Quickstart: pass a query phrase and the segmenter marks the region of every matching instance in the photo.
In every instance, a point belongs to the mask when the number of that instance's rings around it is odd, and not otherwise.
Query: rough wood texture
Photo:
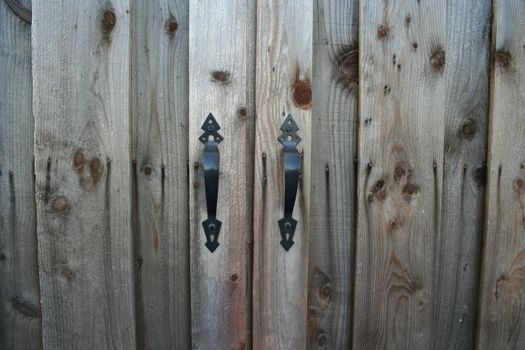
[[[360,107],[358,185],[358,216],[356,248],[356,277],[353,346],[357,349],[393,348],[398,349],[422,349],[429,346],[436,315],[435,300],[437,296],[436,278],[440,233],[445,113],[445,65],[446,3],[438,0],[405,2],[385,2],[381,0],[360,2]]]
[[[358,32],[358,2],[342,0],[324,0],[317,2],[314,11],[313,79],[312,164],[311,174],[312,194],[316,198],[311,203],[309,263],[308,334],[307,345],[309,349],[327,348],[336,349],[349,349],[351,341],[352,300],[352,286],[354,266],[355,200],[356,181],[354,160],[356,156],[357,132],[358,66],[357,36]]]
[[[247,197],[248,178],[254,174],[247,168],[249,153],[247,138],[250,133],[248,129],[248,119],[253,117],[253,106],[248,104],[252,99],[247,95],[252,88],[247,77],[251,72],[255,54],[250,51],[254,27],[251,15],[254,10],[254,3],[238,0],[216,1],[190,1],[189,57],[190,99],[189,143],[190,191],[190,227],[192,327],[192,344],[195,349],[242,349],[246,347],[247,297],[247,239],[249,234]],[[202,224],[207,217],[202,160],[204,145],[198,140],[203,131],[201,127],[209,113],[213,114],[222,128],[218,131],[224,138],[218,147],[220,152],[220,169],[217,219],[222,222],[219,238],[219,247],[212,254],[205,246],[206,240]]]
[[[256,129],[254,227],[254,282],[253,293],[254,315],[254,349],[306,349],[307,334],[308,243],[308,229],[310,186],[311,132],[312,118],[311,107],[313,2],[272,0],[257,3],[257,36],[256,97]],[[279,128],[288,114],[292,115],[300,129],[298,133],[302,140],[298,147],[303,153],[303,175],[299,187],[293,216],[298,222],[294,238],[295,244],[286,252],[280,244],[281,238],[278,222],[283,216],[284,198],[284,171],[282,146],[277,139],[281,132]]]
[[[33,137],[31,57],[31,27],[12,12],[4,1],[0,1],[0,227],[0,349],[41,349],[41,318],[38,275],[36,229],[36,217],[34,206],[33,147]],[[31,1],[25,1],[20,3],[30,8]]]
[[[134,1],[132,35],[132,141],[134,209],[136,285],[137,343],[138,348],[155,349],[190,349],[190,311],[188,193],[188,155],[188,1]]]
[[[52,1],[35,0],[33,4],[33,104],[35,123],[35,153],[37,228],[43,324],[43,345],[49,349],[135,349],[134,291],[132,262],[130,138],[129,117],[129,4],[127,0],[103,1]]]
[[[437,281],[436,312],[436,325],[432,327],[432,349],[470,349],[474,348],[479,285],[480,255],[482,241],[485,176],[486,147],[488,104],[491,2],[474,0],[447,1],[447,38],[445,49],[446,62],[445,66],[446,92],[443,180],[441,215],[442,223],[438,247],[438,268],[434,277]]]
[[[478,344],[479,349],[525,349],[525,198],[525,140],[523,136],[525,132],[524,114],[525,102],[523,91],[525,87],[525,58],[522,40],[525,36],[525,3],[516,1],[506,1],[496,0],[494,3],[492,49],[494,58],[491,81],[491,104],[489,134],[487,201],[482,274],[481,307]]]

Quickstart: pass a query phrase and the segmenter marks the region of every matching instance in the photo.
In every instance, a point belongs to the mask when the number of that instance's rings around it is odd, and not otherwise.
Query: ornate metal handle
[[[224,138],[217,132],[221,127],[210,112],[201,128],[204,132],[199,139],[205,146],[203,156],[203,166],[205,185],[205,190],[208,218],[202,222],[207,241],[205,244],[209,251],[213,253],[219,245],[218,238],[222,222],[216,219],[219,182],[219,171],[220,157],[218,145]]]
[[[293,238],[297,224],[297,221],[292,216],[296,198],[299,181],[301,173],[301,155],[298,151],[296,146],[301,141],[301,137],[296,133],[299,129],[296,123],[290,114],[289,114],[281,126],[282,133],[278,138],[279,142],[283,145],[285,176],[285,192],[284,217],[278,221],[282,239],[280,243],[287,252],[294,243]]]

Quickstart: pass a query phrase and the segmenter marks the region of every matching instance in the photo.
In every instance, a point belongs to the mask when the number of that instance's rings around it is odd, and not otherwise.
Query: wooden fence
[[[516,0],[317,0],[67,0],[0,0],[0,349],[9,349],[447,349],[525,349],[525,2]],[[289,113],[298,125],[303,168],[293,214],[297,225],[290,250],[283,249],[278,221],[283,218],[285,195],[283,146],[278,140],[281,125]],[[210,112],[221,126],[219,185],[216,219],[221,222],[216,251],[209,251],[202,221],[208,219],[205,174],[201,126]]]

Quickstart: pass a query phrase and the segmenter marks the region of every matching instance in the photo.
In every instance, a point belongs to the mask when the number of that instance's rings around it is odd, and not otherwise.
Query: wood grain
[[[189,61],[190,99],[189,110],[190,226],[192,329],[192,346],[196,349],[245,349],[247,340],[246,328],[248,316],[247,301],[247,264],[249,260],[247,245],[249,235],[247,194],[249,177],[253,176],[252,169],[248,168],[250,154],[247,138],[250,134],[248,119],[254,119],[254,106],[249,103],[253,100],[249,91],[253,91],[248,75],[253,71],[254,54],[252,41],[255,28],[252,18],[255,3],[238,0],[216,1],[190,1],[189,38]],[[218,131],[224,138],[218,147],[220,154],[220,167],[217,218],[222,224],[218,240],[220,244],[216,251],[212,253],[205,246],[206,240],[202,224],[207,217],[202,160],[204,145],[198,140],[203,131],[201,127],[209,113],[213,114],[222,128]]]
[[[428,347],[434,330],[436,287],[435,275],[438,263],[437,249],[441,230],[441,206],[442,200],[445,121],[445,77],[446,3],[441,1],[388,2],[373,0],[360,3],[360,69],[358,193],[357,201],[358,209],[356,251],[356,277],[353,346],[357,349],[389,348],[394,349],[422,349]]]
[[[32,86],[31,65],[31,27],[12,12],[5,2],[1,0],[0,5],[0,192],[0,349],[38,349],[42,348],[41,333],[41,316],[37,258],[36,215],[34,207],[33,148]],[[26,1],[21,4],[30,8],[31,2]]]
[[[462,0],[447,2],[447,38],[445,46],[445,77],[446,83],[445,102],[445,122],[442,201],[441,212],[442,223],[439,238],[436,278],[437,284],[435,326],[432,326],[432,349],[472,349],[475,343],[481,250],[483,226],[483,216],[485,185],[488,106],[491,12],[491,1]]]
[[[311,108],[313,2],[272,0],[257,3],[257,54],[256,77],[256,127],[254,227],[254,282],[253,293],[254,315],[253,349],[306,349],[307,335],[308,247],[309,243],[308,229],[310,186],[311,135],[312,115]],[[293,216],[298,222],[294,238],[295,243],[288,252],[280,244],[281,238],[278,222],[283,216],[284,200],[284,172],[282,146],[277,139],[281,132],[279,128],[288,114],[292,115],[300,129],[298,133],[302,140],[297,147],[303,152],[303,175],[299,188]]]
[[[37,227],[42,309],[43,348],[54,349],[134,349],[135,345],[134,289],[132,262],[130,140],[129,113],[130,96],[129,77],[129,4],[127,0],[101,1],[48,1],[34,0],[33,5],[33,106],[35,122],[35,156]]]
[[[311,172],[312,193],[310,225],[308,306],[308,339],[307,348],[312,349],[326,348],[339,349],[349,349],[351,342],[351,335],[355,222],[355,202],[356,180],[354,159],[357,155],[358,49],[357,45],[358,27],[358,1],[334,1],[324,0],[316,3],[314,10],[313,75],[312,165]]]
[[[525,347],[525,222],[524,218],[525,142],[523,137],[525,130],[525,100],[523,92],[525,75],[525,58],[522,40],[525,36],[525,3],[521,2],[495,0],[494,4],[492,46],[491,108],[490,113],[488,161],[488,176],[481,292],[478,349],[520,349]]]
[[[189,1],[179,1],[157,0],[133,3],[132,20],[132,93],[131,110],[132,120],[133,202],[135,238],[137,336],[137,348],[156,349],[190,349],[190,313],[188,187],[188,24]]]

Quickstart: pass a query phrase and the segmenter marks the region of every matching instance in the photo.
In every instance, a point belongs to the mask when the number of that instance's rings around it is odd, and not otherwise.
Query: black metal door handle
[[[213,253],[219,245],[218,238],[222,222],[216,219],[217,209],[217,204],[219,184],[219,171],[220,157],[218,145],[224,138],[217,132],[221,127],[210,112],[201,128],[204,132],[199,139],[205,146],[203,156],[203,165],[205,188],[207,211],[208,218],[202,222],[207,241],[205,244],[209,251]]]
[[[301,174],[301,162],[302,156],[298,151],[296,146],[302,140],[296,132],[300,129],[290,114],[288,115],[280,128],[282,132],[278,139],[283,146],[285,178],[285,192],[284,217],[278,221],[282,239],[280,243],[287,252],[294,243],[293,238],[297,224],[297,221],[292,216],[297,194],[298,185]]]

